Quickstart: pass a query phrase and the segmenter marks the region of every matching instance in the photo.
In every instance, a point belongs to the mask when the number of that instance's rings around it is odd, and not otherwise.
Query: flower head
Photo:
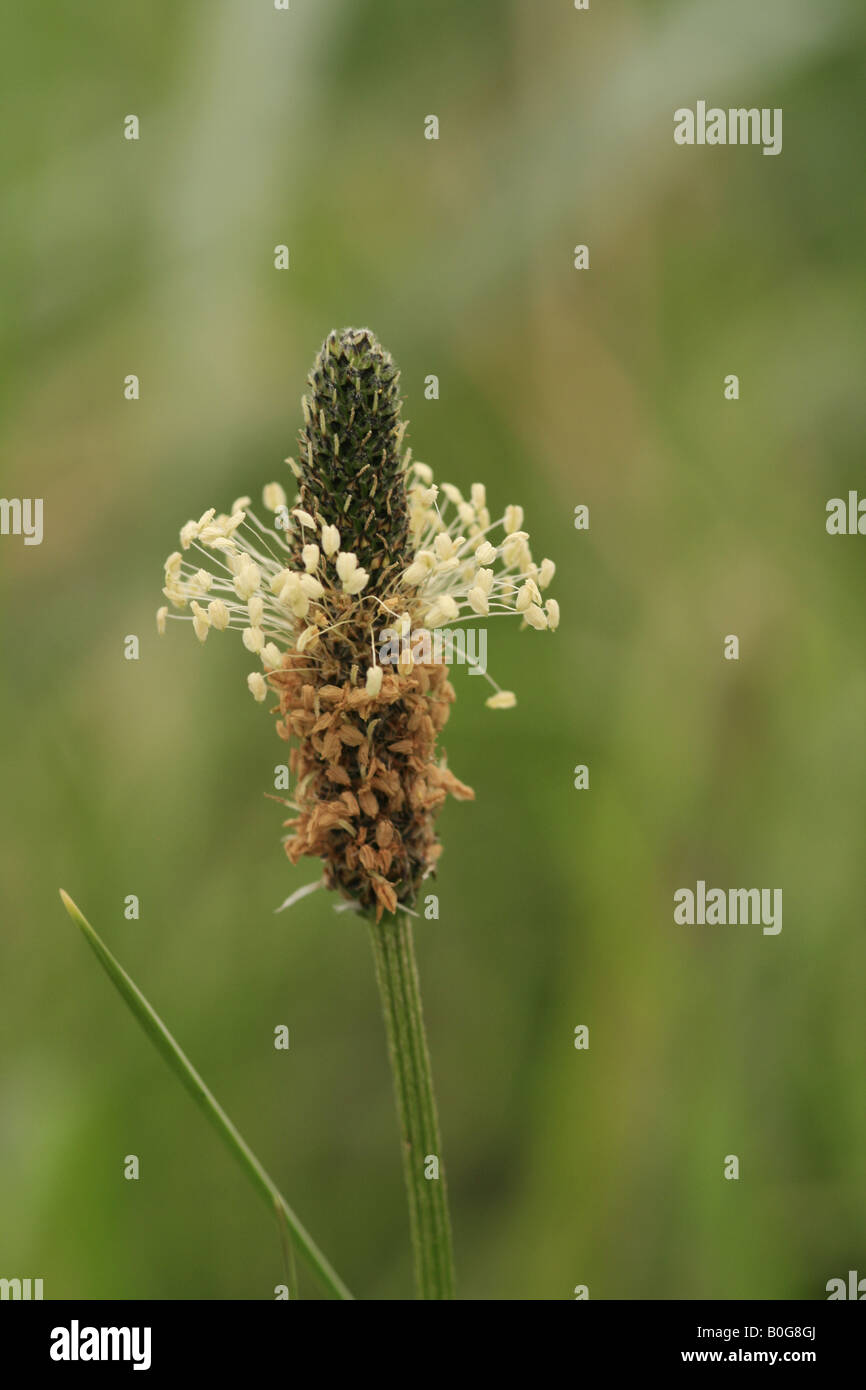
[[[242,496],[226,514],[210,509],[180,529],[180,548],[166,559],[164,594],[175,613],[159,608],[156,625],[164,632],[167,615],[189,619],[201,643],[214,631],[239,629],[244,647],[260,664],[246,679],[256,701],[276,696],[277,732],[289,742],[294,788],[286,849],[292,863],[309,854],[325,861],[325,883],[377,917],[413,902],[441,852],[432,823],[448,792],[462,800],[473,796],[436,755],[436,741],[454,698],[446,666],[432,660],[422,639],[444,627],[513,614],[535,630],[554,629],[560,620],[557,602],[542,596],[555,574],[552,561],[533,562],[520,506],[511,505],[493,522],[482,483],[473,484],[467,499],[452,484],[434,485],[432,471],[405,451],[396,366],[368,329],[331,332],[317,356],[304,400],[298,462],[288,459],[298,490],[291,502],[279,481],[265,485],[262,501],[274,520],[265,522]],[[379,635],[387,629],[399,636],[399,660],[383,667]],[[492,709],[512,708],[516,698],[493,681]]]

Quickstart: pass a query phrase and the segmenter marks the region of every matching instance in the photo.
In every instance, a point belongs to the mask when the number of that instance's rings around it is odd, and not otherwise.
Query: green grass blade
[[[80,929],[114,985],[151,1040],[185,1088],[220,1134],[250,1180],[290,1234],[292,1244],[329,1292],[339,1299],[350,1300],[354,1297],[333,1269],[191,1063],[180,1048],[165,1025],[69,896],[60,889],[61,899],[69,915]]]

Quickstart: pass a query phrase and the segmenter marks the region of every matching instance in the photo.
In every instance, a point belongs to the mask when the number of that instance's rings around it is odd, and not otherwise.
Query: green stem
[[[283,1231],[290,1233],[291,1241],[326,1288],[339,1299],[351,1300],[353,1296],[313,1240],[245,1141],[155,1011],[68,895],[60,889],[60,896],[69,915],[80,929],[111,980],[160,1053],[223,1139],[259,1193],[275,1213]]]
[[[424,1027],[411,924],[407,916],[385,918],[378,924],[370,924],[377,979],[381,998],[401,1135],[417,1291],[420,1299],[453,1299],[456,1293],[445,1175],[432,1077]],[[438,1177],[424,1175],[430,1157],[438,1159]]]

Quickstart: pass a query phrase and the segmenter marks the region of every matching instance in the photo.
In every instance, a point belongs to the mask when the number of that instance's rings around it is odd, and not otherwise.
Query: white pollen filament
[[[179,548],[165,561],[165,603],[156,613],[158,633],[165,633],[167,618],[190,622],[200,643],[213,631],[239,630],[245,650],[259,658],[264,668],[247,676],[247,684],[256,701],[263,702],[286,654],[304,653],[313,666],[322,660],[331,634],[344,627],[366,632],[371,659],[364,676],[363,662],[352,673],[372,698],[381,692],[383,673],[375,655],[379,634],[388,627],[397,631],[406,650],[414,631],[512,616],[533,629],[555,631],[561,618],[557,601],[544,595],[557,570],[552,560],[533,562],[522,507],[512,504],[492,522],[483,483],[472,483],[468,500],[453,484],[436,485],[429,465],[410,461],[407,453],[407,490],[410,538],[404,563],[382,577],[364,553],[364,565],[354,551],[342,549],[338,526],[316,519],[295,500],[290,503],[281,484],[269,483],[262,493],[266,510],[294,518],[287,533],[276,514],[270,526],[251,511],[249,497],[236,497],[230,512],[218,515],[213,507],[181,527]],[[500,689],[480,664],[478,668],[495,690],[486,703],[492,709],[510,709],[517,703],[514,694]],[[400,675],[413,669],[409,654],[395,668]]]

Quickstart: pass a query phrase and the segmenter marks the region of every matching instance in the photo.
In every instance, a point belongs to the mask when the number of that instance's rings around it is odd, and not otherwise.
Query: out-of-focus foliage
[[[281,917],[272,911],[314,868],[292,871],[280,851],[280,808],[264,798],[285,751],[245,688],[246,654],[216,633],[202,651],[187,628],[154,633],[163,558],[183,521],[285,474],[307,368],[329,328],[369,323],[401,364],[414,453],[461,487],[483,479],[492,504],[523,503],[536,554],[555,558],[563,624],[554,636],[491,624],[490,666],[521,702],[511,714],[486,711],[483,682],[455,673],[459,699],[446,732],[450,765],[478,797],[444,812],[439,922],[418,924],[419,949],[465,1298],[567,1298],[583,1282],[594,1298],[822,1297],[827,1279],[863,1264],[866,1224],[864,1062],[865,540],[825,535],[825,502],[863,484],[864,372],[863,9],[839,0],[644,0],[576,12],[567,0],[294,0],[288,14],[249,0],[10,7],[0,47],[2,106],[2,495],[45,498],[44,544],[0,537],[2,792],[0,982],[0,1275],[43,1277],[46,1297],[268,1298],[283,1274],[274,1225],[100,976],[59,906],[58,886],[70,891],[150,998],[350,1285],[364,1298],[402,1297],[411,1282],[393,1105],[368,944],[360,924],[315,894]],[[672,111],[697,101],[784,108],[784,152],[675,147]],[[672,892],[701,878],[721,886],[783,887],[784,930],[675,928]],[[740,635],[740,662],[721,659],[725,634]],[[590,790],[572,789],[574,764],[590,765]],[[741,400],[722,399],[727,373],[740,374]],[[590,245],[591,269],[572,269],[575,244]],[[590,505],[590,531],[573,530],[575,504]],[[724,1155],[740,1156],[740,1181],[723,1180]],[[126,114],[140,116],[141,140],[121,138]],[[123,400],[126,374],[140,375],[141,400]],[[125,635],[141,637],[140,661],[123,660]],[[140,1182],[122,1178],[127,1153],[140,1156]],[[278,1023],[290,1025],[291,1051],[273,1050]],[[291,269],[272,268],[276,244],[290,245]],[[424,400],[427,374],[440,376],[441,400]],[[591,1028],[588,1053],[571,1044],[579,1023]],[[422,138],[429,113],[440,117],[439,142]],[[140,921],[122,915],[129,893],[141,899]]]

